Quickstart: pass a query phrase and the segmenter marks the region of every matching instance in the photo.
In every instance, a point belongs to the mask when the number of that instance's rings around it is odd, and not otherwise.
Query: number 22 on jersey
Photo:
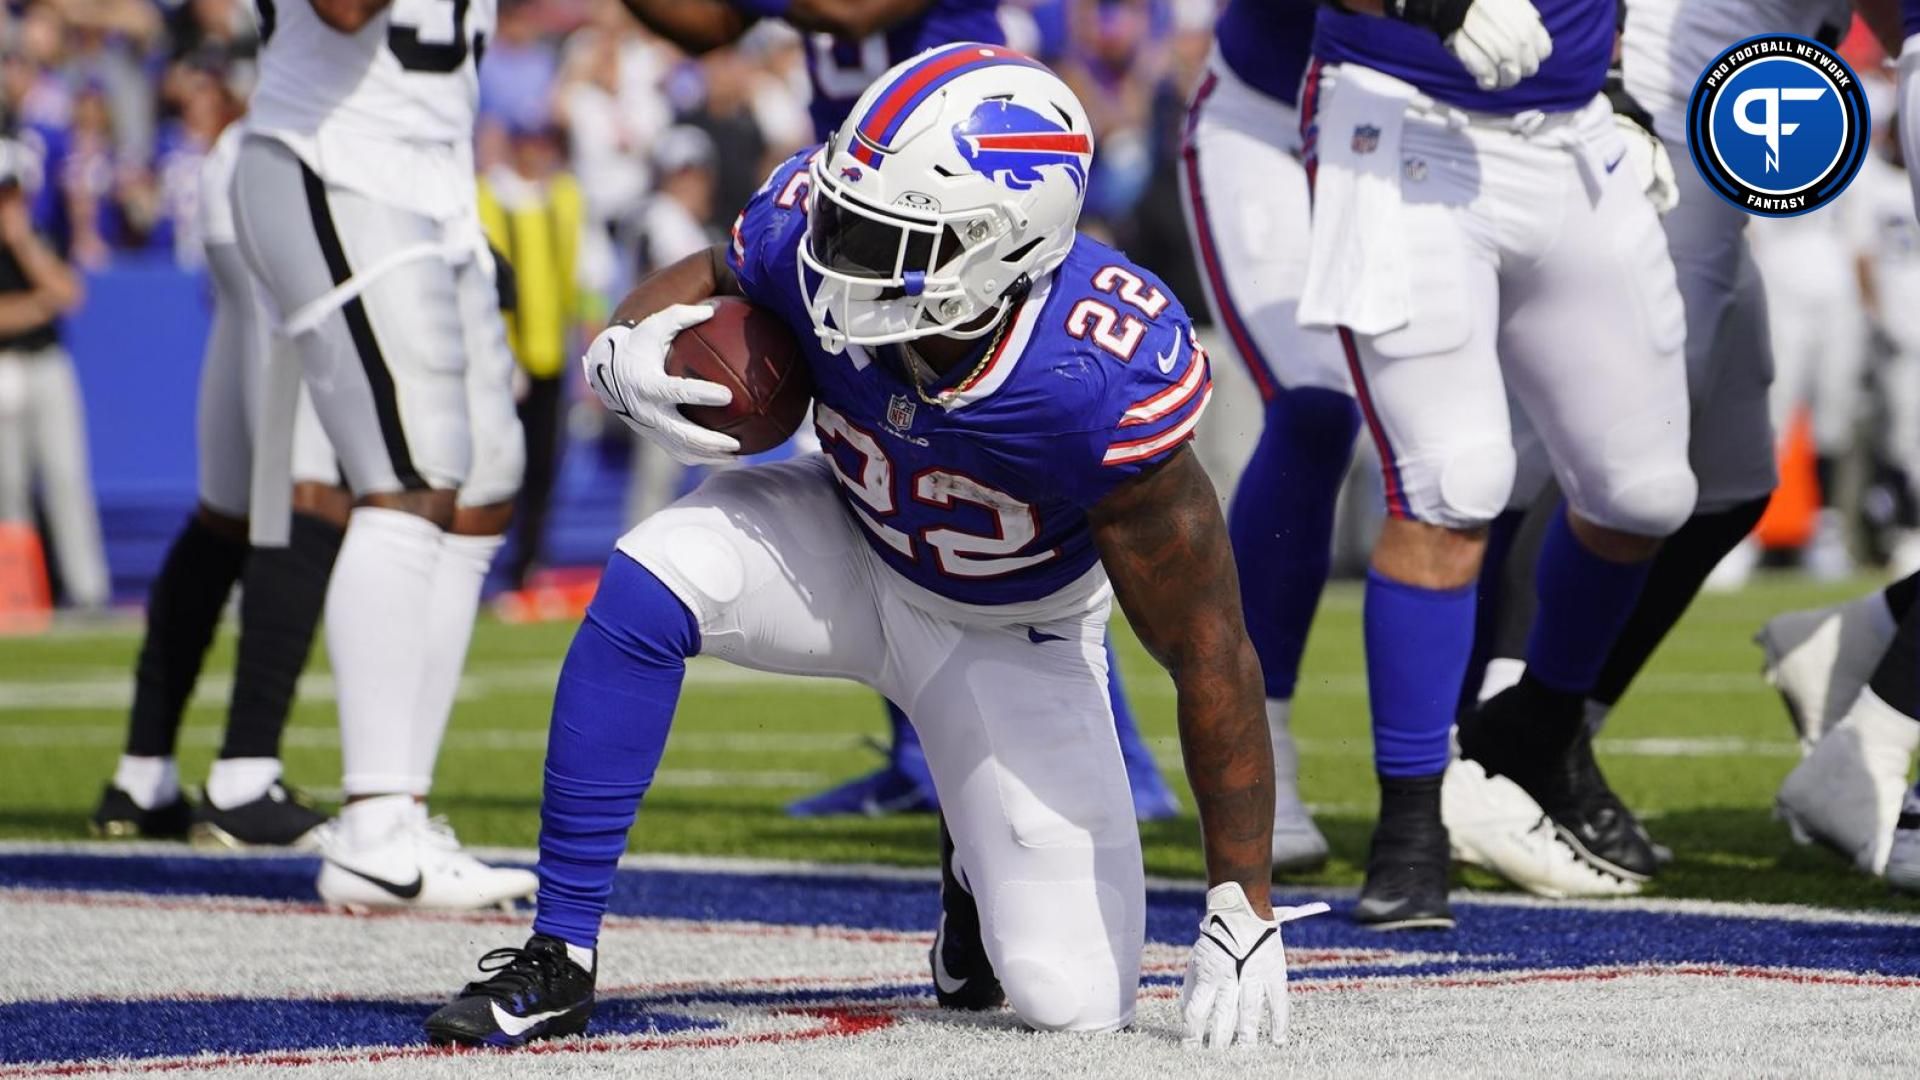
[[[949,576],[970,579],[994,578],[1026,569],[1057,557],[1057,550],[1019,554],[1039,533],[1038,513],[1031,505],[969,476],[939,467],[926,469],[911,478],[904,493],[897,491],[894,466],[878,439],[826,404],[815,402],[815,424],[843,490],[852,498],[851,511],[873,536],[906,559],[923,559],[922,547],[929,549],[936,569]],[[903,497],[948,511],[963,503],[987,510],[997,525],[994,535],[970,533],[943,526],[923,527],[916,537],[886,522],[897,514]],[[838,444],[859,458],[859,466],[850,472],[831,451]]]

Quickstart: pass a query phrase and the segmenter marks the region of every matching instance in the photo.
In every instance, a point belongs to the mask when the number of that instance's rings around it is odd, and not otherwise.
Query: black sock
[[[1819,506],[1823,509],[1833,508],[1838,501],[1838,459],[1830,455],[1820,454],[1815,457],[1815,470],[1816,480],[1819,491]]]
[[[1377,776],[1380,792],[1380,811],[1371,846],[1370,859],[1379,855],[1383,846],[1391,850],[1424,846],[1437,835],[1444,837],[1440,808],[1442,773],[1429,776],[1407,777]]]
[[[1920,573],[1916,573],[1889,585],[1883,590],[1883,597],[1896,623],[1904,623],[1909,612],[1913,610],[1916,597],[1920,595]]]
[[[172,756],[184,706],[192,692],[228,596],[248,557],[245,541],[223,537],[205,525],[196,512],[177,535],[149,592],[146,633],[139,653],[126,754],[145,757]]]
[[[289,547],[260,549],[253,552],[242,583],[241,626],[227,728],[220,758],[279,757],[281,738],[324,604],[330,574],[344,532],[317,517],[298,513],[292,515]]]
[[[1761,497],[1723,511],[1696,514],[1661,545],[1636,608],[1619,634],[1589,698],[1611,705],[1619,700],[1661,642],[1689,607],[1708,575],[1752,530],[1764,512],[1770,497]]]
[[[1910,718],[1920,719],[1920,610],[1910,608],[1901,620],[1895,635],[1869,681],[1871,690],[1890,706]]]

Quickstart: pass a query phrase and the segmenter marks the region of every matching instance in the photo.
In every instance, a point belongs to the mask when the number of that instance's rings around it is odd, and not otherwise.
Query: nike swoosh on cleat
[[[1029,641],[1035,644],[1068,640],[1064,636],[1041,632],[1030,626],[1026,629]]]
[[[565,1014],[569,1010],[563,1009],[537,1013],[522,1017],[503,1011],[497,1002],[490,1002],[493,1020],[502,1033],[514,1038],[519,1038],[532,1028],[543,1022]]]
[[[933,970],[936,983],[941,993],[954,994],[959,992],[967,986],[968,980],[963,978],[957,979],[951,976],[946,967],[943,954],[946,914],[942,912],[933,949]]]
[[[418,874],[413,881],[404,885],[366,873],[334,861],[333,865],[380,888],[397,898],[409,900],[416,899],[421,895],[424,877]]]

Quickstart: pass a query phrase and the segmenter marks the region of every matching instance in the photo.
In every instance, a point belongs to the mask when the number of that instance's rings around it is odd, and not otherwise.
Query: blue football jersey
[[[960,365],[942,385],[916,388],[896,346],[826,354],[813,331],[796,266],[806,222],[807,150],[780,166],[742,212],[734,229],[728,260],[748,299],[782,316],[804,347],[815,386],[815,423],[822,445],[831,457],[845,504],[881,558],[911,582],[965,605],[998,605],[1042,600],[1079,581],[1098,561],[1085,513],[1117,485],[1173,455],[1192,435],[1212,389],[1207,363],[1186,313],[1160,279],[1111,248],[1081,235],[1061,267],[1034,284],[998,340],[983,339],[978,359]]]
[[[1394,20],[1331,10],[1320,13],[1313,52],[1323,61],[1357,63],[1403,79],[1436,100],[1467,110],[1512,114],[1530,110],[1565,111],[1584,107],[1603,89],[1617,30],[1617,4],[1612,0],[1535,0],[1535,5],[1553,43],[1553,51],[1536,74],[1505,90],[1483,91],[1432,31]]]
[[[1220,57],[1234,75],[1253,88],[1290,105],[1296,104],[1304,72],[1312,52],[1316,9],[1320,7],[1319,0],[1231,0],[1216,22],[1215,35]]]
[[[888,29],[859,40],[818,33],[807,35],[807,66],[812,95],[810,110],[817,140],[828,141],[861,94],[891,67],[931,48],[964,41],[1005,44],[1004,32],[996,15],[1000,0],[935,0],[925,11]]]

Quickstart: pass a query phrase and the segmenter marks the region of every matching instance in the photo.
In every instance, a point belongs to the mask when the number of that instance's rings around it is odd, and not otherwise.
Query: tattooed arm
[[[1210,885],[1239,882],[1258,916],[1270,918],[1271,838],[1274,799],[1273,764],[1264,715],[1260,666],[1243,624],[1238,581],[1226,529],[1212,485],[1191,448],[1183,448],[1165,463],[1120,486],[1095,506],[1089,515],[1095,541],[1122,608],[1146,648],[1172,674],[1178,694],[1178,721],[1187,774],[1197,803]]]

